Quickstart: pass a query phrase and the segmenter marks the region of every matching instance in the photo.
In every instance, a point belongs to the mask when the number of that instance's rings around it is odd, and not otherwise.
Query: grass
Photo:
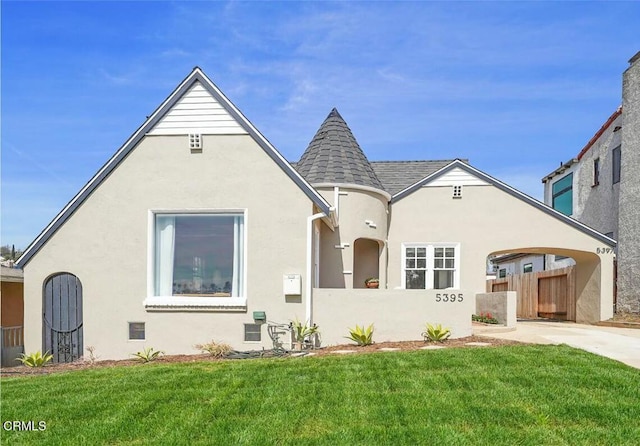
[[[2,420],[46,421],[46,431],[36,432],[2,431],[2,444],[306,444],[391,444],[456,444],[555,445],[640,444],[640,371],[610,360],[564,346],[511,346],[507,347],[367,354],[351,356],[235,361],[108,368],[2,380]]]

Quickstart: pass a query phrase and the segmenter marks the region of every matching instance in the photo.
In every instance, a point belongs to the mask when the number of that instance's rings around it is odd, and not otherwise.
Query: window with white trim
[[[154,263],[154,296],[199,297],[244,297],[244,215],[240,213],[222,213],[182,214],[156,213],[154,224],[155,238]]]
[[[403,273],[406,289],[436,289],[459,288],[459,244],[424,244],[403,244]]]

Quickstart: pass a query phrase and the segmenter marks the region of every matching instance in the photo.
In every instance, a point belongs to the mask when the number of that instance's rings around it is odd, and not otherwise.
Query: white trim
[[[360,190],[375,193],[384,196],[387,200],[391,200],[392,196],[387,192],[383,190],[368,186],[354,184],[344,183],[340,183],[340,189],[349,189]],[[311,185],[315,188],[332,188],[332,189],[336,187],[336,183],[314,183]],[[339,190],[340,195],[348,195],[343,190]]]
[[[454,267],[454,272],[453,287],[445,289],[460,289],[461,267],[461,248],[459,242],[401,242],[401,253],[400,276],[401,278],[400,289],[406,289],[406,248],[426,248],[425,290],[433,290],[434,274],[434,256],[435,248],[455,248]]]
[[[147,296],[142,303],[146,309],[182,309],[189,311],[224,309],[246,309],[248,274],[248,242],[247,238],[248,218],[248,208],[155,208],[148,211],[147,283]],[[207,297],[185,296],[155,296],[155,218],[157,214],[188,215],[236,215],[241,214],[243,218],[243,264],[242,269],[243,273],[241,289],[244,295],[236,297]]]

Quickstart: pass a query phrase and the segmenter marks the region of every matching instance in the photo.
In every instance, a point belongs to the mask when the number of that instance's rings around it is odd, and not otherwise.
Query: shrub
[[[53,355],[48,353],[48,351],[43,354],[39,351],[28,354],[28,355],[23,353],[20,358],[16,358],[16,361],[20,361],[24,365],[30,367],[42,367],[53,359]]]
[[[358,346],[365,346],[373,344],[373,340],[372,338],[374,330],[374,325],[372,324],[367,328],[365,330],[364,325],[361,327],[357,325],[354,329],[350,328],[350,336],[346,337],[346,338],[356,342]]]
[[[451,333],[449,328],[443,328],[441,324],[435,325],[427,324],[426,328],[426,332],[423,333],[424,339],[433,342],[442,342],[446,340],[450,337]]]
[[[499,324],[499,321],[495,318],[493,317],[491,313],[487,312],[485,313],[481,313],[478,315],[472,315],[472,321],[473,321],[490,324]]]
[[[213,357],[217,358],[221,358],[228,354],[228,353],[232,351],[232,347],[227,344],[223,343],[216,343],[214,340],[208,343],[195,345],[195,348],[202,351],[203,353],[207,353]]]
[[[318,327],[315,323],[313,326],[308,326],[305,321],[305,324],[296,319],[296,321],[292,322],[291,327],[295,341],[301,343],[305,341],[309,337],[313,335],[318,332]]]
[[[135,356],[137,360],[143,363],[154,361],[165,353],[162,351],[156,351],[151,347],[147,348],[144,348],[143,351],[132,354],[132,356]]]

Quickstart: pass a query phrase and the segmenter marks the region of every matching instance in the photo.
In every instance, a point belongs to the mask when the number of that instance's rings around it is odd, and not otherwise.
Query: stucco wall
[[[619,216],[618,279],[618,310],[640,312],[640,199],[640,126],[640,52],[632,60],[631,65],[625,72],[623,78],[623,112],[621,157],[622,161],[619,204],[620,211]]]
[[[388,200],[383,194],[355,187],[340,186],[339,202],[337,206],[339,214],[339,225],[333,232],[326,227],[322,228],[320,280],[320,287],[327,288],[353,288],[362,287],[359,283],[354,286],[354,271],[358,270],[354,265],[354,241],[360,238],[364,238],[384,242],[387,236],[388,218],[387,210]],[[386,254],[384,245],[381,245],[379,260],[380,284],[384,288],[385,278],[385,264]],[[336,207],[334,188],[319,187],[319,191],[326,200]],[[349,244],[342,249],[335,246],[343,243]]]
[[[317,323],[321,332],[323,346],[348,343],[344,337],[349,335],[349,328],[354,328],[356,324],[368,326],[373,322],[375,329],[373,338],[375,342],[410,340],[420,340],[427,323],[441,324],[446,328],[450,328],[453,338],[468,336],[472,335],[471,316],[475,308],[475,297],[469,290],[405,290],[361,289],[350,290],[338,289],[315,289],[313,305],[314,311],[314,322]],[[449,298],[453,293],[456,297],[455,302]]]
[[[186,136],[147,136],[58,231],[25,267],[25,335],[26,351],[41,350],[42,287],[44,280],[52,273],[66,271],[75,274],[82,281],[84,296],[84,347],[93,346],[99,358],[123,358],[145,346],[164,350],[167,354],[196,352],[192,345],[213,340],[227,342],[236,348],[251,349],[260,345],[243,343],[243,323],[253,323],[252,311],[266,311],[268,319],[282,322],[305,317],[304,298],[284,300],[282,274],[301,274],[305,282],[306,248],[306,219],[312,212],[311,202],[304,194],[249,136],[203,136],[203,154],[190,154]],[[150,238],[150,210],[214,210],[219,209],[247,209],[245,216],[247,260],[246,311],[226,312],[153,312],[145,310],[143,303],[149,292]],[[128,341],[128,322],[146,322],[146,341]],[[271,343],[263,326],[261,346],[269,347]]]
[[[551,251],[573,257],[582,267],[582,275],[578,274],[578,321],[594,321],[608,318],[612,314],[613,296],[612,270],[613,266],[613,253],[602,253],[603,244],[590,236],[547,214],[493,186],[465,186],[462,199],[452,199],[451,189],[447,187],[422,188],[392,205],[388,247],[389,259],[389,288],[400,288],[404,286],[401,276],[402,242],[443,242],[460,243],[460,288],[481,294],[485,289],[485,268],[487,255],[491,253],[512,252],[547,253]],[[599,259],[603,261],[602,269],[599,265]]]

